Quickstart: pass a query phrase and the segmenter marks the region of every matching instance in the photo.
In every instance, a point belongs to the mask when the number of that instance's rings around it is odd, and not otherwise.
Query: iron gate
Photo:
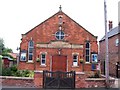
[[[54,72],[48,71],[43,71],[43,88],[58,88],[62,89],[63,88],[65,89],[68,88],[66,89],[73,88],[74,90],[75,86],[75,71],[67,72],[58,71]]]
[[[116,77],[119,78],[120,78],[120,63],[118,61],[116,64]]]

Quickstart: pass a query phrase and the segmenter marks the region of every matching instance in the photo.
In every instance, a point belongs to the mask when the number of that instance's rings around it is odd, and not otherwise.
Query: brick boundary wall
[[[2,84],[2,87],[6,86],[4,87],[8,86],[7,87],[11,86],[20,87],[27,87],[25,88],[29,87],[27,88],[31,87],[35,87],[34,84],[33,80],[34,82],[34,78],[24,77],[20,77],[6,76],[0,76],[0,80]]]
[[[0,76],[0,82],[2,79],[2,86],[14,86],[30,88],[31,87],[42,88],[43,80],[43,72],[41,71],[35,71],[34,78],[23,77],[19,77],[5,76]],[[98,88],[105,87],[105,78],[86,78],[87,76],[85,73],[81,72],[77,73],[76,74],[76,78],[75,83],[76,83],[75,87],[78,88]],[[115,79],[110,79],[110,87],[113,87],[114,85]]]
[[[83,72],[76,72],[76,76],[75,83],[76,83],[75,88],[99,88],[106,87],[105,80],[105,78],[87,78],[87,75]],[[43,72],[41,71],[35,71],[34,78],[34,83],[35,87],[41,87],[42,89],[43,80],[42,76],[43,78]],[[111,88],[114,86],[115,79],[114,78],[110,78],[110,83],[109,84]]]

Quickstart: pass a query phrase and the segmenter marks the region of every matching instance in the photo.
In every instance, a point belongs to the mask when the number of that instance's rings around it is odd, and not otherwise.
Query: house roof
[[[95,36],[87,30],[82,26],[76,22],[76,21],[71,18],[66,14],[62,11],[59,11],[44,21],[33,28],[24,34],[21,35],[26,35],[27,34],[33,30],[37,27],[41,25],[48,20],[56,15],[60,13],[62,13],[72,20],[74,22],[77,24],[86,31],[96,38],[98,37],[96,36]]]
[[[13,61],[13,59],[7,56],[3,56],[2,59],[3,59],[7,58],[9,61]]]
[[[112,29],[108,32],[108,38],[109,38],[120,33],[120,26],[118,26]],[[104,36],[100,41],[106,40],[105,39],[105,34]]]
[[[15,59],[17,58],[17,53],[7,53],[10,55]]]

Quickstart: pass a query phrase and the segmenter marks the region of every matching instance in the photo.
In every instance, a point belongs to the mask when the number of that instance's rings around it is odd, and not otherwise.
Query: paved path
[[[114,88],[120,88],[120,77],[119,79],[117,78],[115,79],[115,83],[113,87]]]

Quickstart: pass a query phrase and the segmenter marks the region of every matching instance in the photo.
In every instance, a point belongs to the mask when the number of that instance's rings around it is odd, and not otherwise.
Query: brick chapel
[[[73,71],[71,70],[78,72],[88,71],[95,70],[98,68],[96,67],[98,63],[97,56],[98,52],[97,37],[92,34],[87,30],[63,12],[60,6],[60,10],[55,14],[38,25],[29,31],[24,34],[22,34],[22,37],[20,45],[20,58],[18,67],[20,70],[24,69],[33,70],[37,70],[41,71],[45,70],[54,71],[63,71],[67,72],[68,71]]]

